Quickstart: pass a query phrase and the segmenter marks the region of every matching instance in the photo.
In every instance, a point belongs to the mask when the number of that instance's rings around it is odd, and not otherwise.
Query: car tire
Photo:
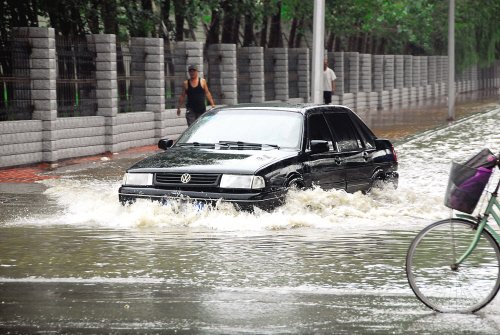
[[[303,189],[304,187],[304,183],[301,178],[295,177],[297,178],[293,178],[287,182],[287,188],[290,189]]]

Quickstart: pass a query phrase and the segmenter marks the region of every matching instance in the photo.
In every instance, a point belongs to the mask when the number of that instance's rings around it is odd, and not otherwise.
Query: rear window
[[[347,113],[325,113],[326,120],[330,128],[334,134],[338,147],[339,151],[354,151],[358,150],[363,149],[363,144],[362,140],[357,131],[351,119]]]

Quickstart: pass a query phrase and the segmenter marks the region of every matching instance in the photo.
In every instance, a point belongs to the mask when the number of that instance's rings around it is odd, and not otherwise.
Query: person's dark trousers
[[[186,112],[186,118],[188,126],[189,126],[200,117],[203,113],[195,113],[194,111],[188,110]]]
[[[330,104],[332,101],[332,92],[330,91],[323,91],[324,103],[325,104]]]

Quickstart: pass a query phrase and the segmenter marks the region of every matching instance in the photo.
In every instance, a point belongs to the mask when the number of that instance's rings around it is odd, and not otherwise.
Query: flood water
[[[93,334],[98,333],[261,334],[500,334],[500,296],[478,313],[471,315],[438,314],[431,311],[418,301],[407,284],[404,269],[405,252],[413,236],[427,224],[450,215],[450,211],[442,204],[451,160],[465,158],[485,147],[500,152],[500,107],[493,103],[484,110],[429,130],[428,121],[443,116],[426,109],[428,114],[415,124],[393,114],[361,115],[373,129],[395,139],[399,161],[400,184],[397,190],[388,189],[365,195],[315,189],[292,193],[285,205],[272,212],[239,212],[222,203],[217,209],[198,210],[189,206],[162,206],[144,200],[125,208],[117,202],[117,192],[123,172],[129,165],[148,154],[123,155],[98,162],[61,167],[46,173],[56,178],[29,185],[0,184],[0,333],[76,333]],[[392,118],[392,127],[384,128],[387,122],[380,122],[383,117]],[[492,179],[499,179],[498,171]]]

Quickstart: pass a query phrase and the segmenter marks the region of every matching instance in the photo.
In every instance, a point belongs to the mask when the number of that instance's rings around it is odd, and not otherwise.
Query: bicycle
[[[498,197],[500,179],[490,197],[483,213],[475,216],[471,215],[485,189],[494,167],[500,168],[500,154],[495,156],[487,148],[469,160],[470,165],[453,162],[444,205],[461,212],[448,219],[438,221],[431,224],[418,233],[410,245],[406,257],[406,275],[411,288],[419,300],[434,311],[446,313],[472,313],[478,311],[493,300],[500,288],[500,236],[488,223],[488,219],[492,216],[500,228],[500,203]],[[468,181],[470,186],[474,170],[477,178],[480,169],[483,173],[486,166],[491,167],[489,175],[483,176],[481,182],[476,182],[475,189],[472,193],[464,186]]]

